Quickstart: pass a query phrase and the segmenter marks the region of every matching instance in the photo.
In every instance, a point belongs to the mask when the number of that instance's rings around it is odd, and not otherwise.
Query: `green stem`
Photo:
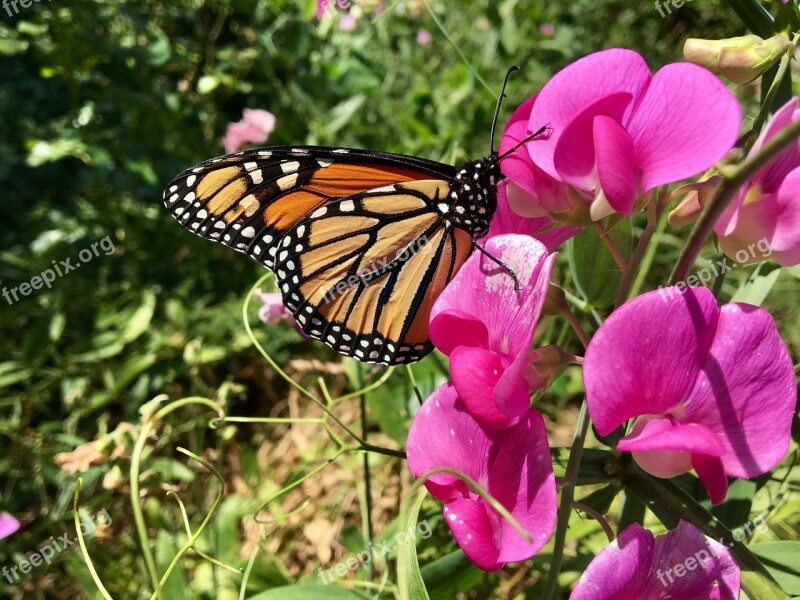
[[[781,59],[777,72],[765,96],[760,110],[754,122],[752,129],[756,134],[760,131],[770,113],[773,101],[780,87],[784,77],[789,68],[792,57],[796,46],[800,38],[800,34],[797,34],[792,41],[792,44]]]
[[[566,471],[566,481],[561,491],[561,498],[558,510],[553,553],[547,584],[542,597],[546,600],[552,600],[558,588],[558,577],[560,573],[569,522],[573,505],[575,488],[585,441],[589,428],[590,421],[588,417],[586,401],[581,405]]]
[[[363,457],[364,487],[364,505],[365,513],[363,517],[368,545],[372,546],[373,538],[372,513],[371,482],[371,476],[369,464],[369,456],[368,452],[364,452]],[[365,392],[360,397],[361,435],[365,445],[367,442],[368,431],[367,412],[367,397]],[[360,363],[356,365],[358,382],[359,389],[364,387],[362,366]],[[367,569],[367,579],[372,580],[374,573],[374,567],[371,561]]]
[[[796,121],[777,133],[762,149],[757,155],[749,158],[737,168],[733,175],[725,178],[701,213],[700,217],[694,227],[669,279],[669,284],[674,285],[687,277],[706,240],[711,233],[716,222],[726,209],[738,190],[742,186],[762,168],[791,144],[794,140],[800,136],[800,121]]]
[[[763,38],[768,38],[773,34],[774,28],[773,20],[770,14],[763,7],[758,0],[728,0],[728,3],[737,14],[748,29]]]
[[[134,521],[148,574],[154,587],[153,597],[159,598],[161,590],[153,553],[150,546],[140,501],[139,480],[142,454],[150,434],[155,428],[155,424],[160,422],[167,415],[173,411],[188,405],[200,405],[208,407],[216,411],[221,419],[225,415],[220,405],[208,399],[199,397],[189,397],[171,403],[157,412],[142,425],[131,456],[130,481],[130,496]]]

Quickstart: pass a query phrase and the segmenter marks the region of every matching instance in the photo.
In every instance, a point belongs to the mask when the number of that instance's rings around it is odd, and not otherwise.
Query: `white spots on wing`
[[[196,196],[194,192],[190,192],[184,196],[183,200],[187,202],[192,202],[195,200]]]
[[[299,226],[298,226],[295,233],[298,238],[303,236],[304,235],[306,230],[306,226],[303,224]]]
[[[177,185],[173,185],[169,188],[169,192],[172,193],[176,191],[177,191],[178,187]]]
[[[171,204],[175,202],[179,197],[179,195],[177,194],[173,194],[169,199],[169,203]]]
[[[294,173],[285,175],[277,179],[276,184],[280,190],[286,190],[294,186],[296,182],[298,177],[298,173]]]
[[[294,173],[299,170],[300,164],[298,161],[287,161],[281,163],[280,166],[283,173]]]
[[[251,226],[247,226],[241,231],[241,235],[247,238],[253,238],[255,234],[255,229]]]
[[[199,219],[206,219],[208,215],[208,212],[204,209],[200,209],[202,210],[197,211],[196,216]]]
[[[272,153],[271,151],[258,151],[258,155],[264,158],[268,158],[271,157]]]
[[[314,211],[310,214],[310,218],[318,218],[325,215],[328,211],[328,207],[326,206],[322,206]]]
[[[349,152],[347,149],[339,148],[334,150],[333,149],[332,153],[339,154],[348,154]]]
[[[292,147],[291,152],[298,155],[304,155],[304,156],[309,154],[309,150],[305,148],[293,148]]]
[[[194,184],[197,178],[197,176],[193,174],[194,175],[191,175],[187,178],[186,183],[187,187],[192,187]]]
[[[219,220],[214,223],[214,227],[218,229],[225,229],[226,225],[224,221],[220,220]]]
[[[289,270],[293,270],[295,269],[295,265],[294,261],[290,260],[286,262],[286,266]]]
[[[261,184],[263,181],[262,171],[260,169],[256,169],[256,170],[250,172],[250,176],[254,184]]]
[[[329,166],[333,163],[333,161],[328,159],[317,159],[317,163],[320,167],[325,168]]]
[[[185,210],[183,207],[179,207],[174,210],[174,214],[177,216],[181,215],[184,211]]]
[[[340,202],[339,207],[342,212],[352,212],[355,208],[355,206],[353,200],[345,200],[345,201]]]
[[[260,255],[262,250],[260,246],[261,245],[256,244],[253,248],[253,251],[256,256]]]
[[[438,210],[442,213],[447,213],[449,210],[449,205],[445,203],[439,203],[437,206]]]

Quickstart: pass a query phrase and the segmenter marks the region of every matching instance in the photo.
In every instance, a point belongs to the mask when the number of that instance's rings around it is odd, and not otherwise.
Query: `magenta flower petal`
[[[424,403],[415,417],[410,430],[406,447],[409,466],[414,476],[419,477],[435,469],[445,467],[457,470],[478,482],[510,513],[531,536],[533,541],[529,543],[484,500],[453,475],[437,474],[429,478],[425,485],[433,496],[445,503],[445,519],[468,557],[484,570],[495,570],[502,567],[504,563],[525,560],[534,555],[548,540],[554,527],[556,514],[556,492],[544,421],[536,410],[530,409],[517,424],[502,430],[482,428],[466,409],[452,385],[448,383],[437,389]]]
[[[470,560],[478,567],[485,571],[491,572],[499,570],[505,564],[498,561],[502,542],[502,528],[500,518],[490,506],[481,499],[474,500],[463,498],[458,498],[446,502],[443,509],[445,520],[450,528],[456,541]]]
[[[554,165],[558,172],[558,178],[581,190],[594,194],[596,185],[595,176],[596,165],[600,151],[608,151],[608,141],[602,149],[595,146],[595,120],[599,118],[610,119],[617,122],[621,121],[633,100],[631,94],[624,92],[618,92],[598,99],[584,108],[566,126],[555,149]],[[611,151],[615,151],[612,145]]]
[[[715,337],[687,408],[685,419],[705,424],[720,437],[727,451],[722,457],[727,472],[733,476],[745,478],[757,476],[773,468],[785,456],[789,446],[792,417],[797,403],[797,386],[791,357],[777,330],[770,314],[759,308],[744,304],[732,303],[722,307]]]
[[[594,121],[594,143],[597,153],[596,163],[598,180],[607,201],[616,212],[628,216],[632,214],[634,204],[637,194],[637,186],[635,169],[633,161],[633,144],[627,132],[614,119],[600,114]]]
[[[685,294],[653,292],[634,298],[612,314],[597,332],[587,348],[583,370],[589,412],[600,434],[607,435],[627,419],[644,414],[663,414],[675,407],[689,396],[711,342],[719,312],[713,294],[705,288],[687,288]]]
[[[752,180],[759,182],[765,192],[770,193],[776,191],[785,177],[793,170],[800,165],[800,140],[796,140],[793,144],[771,161]],[[750,151],[750,155],[754,155],[761,151],[764,145],[782,130],[800,118],[800,109],[798,109],[798,100],[796,96],[780,108],[770,119],[764,128],[763,132],[756,141]]]
[[[569,600],[656,600],[662,598],[671,598],[683,600],[737,600],[740,584],[740,571],[727,548],[705,536],[691,524],[681,521],[675,529],[657,537],[636,522],[621,532],[618,538],[598,554],[585,571],[573,590]]]
[[[652,573],[641,593],[641,598],[654,598],[665,597],[665,591],[675,599],[688,600],[736,600],[739,594],[740,582],[740,570],[727,548],[721,544],[707,537],[693,525],[682,520],[676,528],[666,534],[655,538]],[[683,566],[683,570],[678,570],[677,566]]]
[[[499,355],[491,351],[476,347],[461,346],[455,349],[451,357],[451,374],[454,386],[469,412],[480,424],[488,427],[503,428],[518,422],[517,416],[522,413],[505,413],[497,405],[496,398],[503,394],[496,394],[495,389],[504,371],[502,359]],[[520,395],[526,409],[530,403],[529,392],[522,382],[518,380],[516,387],[513,391],[516,403],[520,403]]]
[[[637,523],[633,523],[620,533],[617,539],[604,548],[590,563],[575,586],[570,596],[570,600],[624,600],[645,599],[645,597],[637,595],[645,583],[652,563],[655,545],[654,535]]]
[[[724,499],[728,476],[755,477],[774,467],[787,453],[797,396],[793,363],[770,315],[759,308],[742,304],[729,304],[718,310],[712,293],[704,288],[687,288],[682,295],[677,287],[647,293],[622,306],[601,326],[587,349],[584,366],[588,410],[600,433],[606,435],[628,418],[638,417],[632,433],[619,442],[618,449],[633,452],[637,464],[655,476],[670,477],[694,468],[715,504]]]
[[[644,427],[634,429],[632,433],[620,440],[617,446],[620,450],[632,452],[643,452],[664,450],[704,454],[712,456],[722,456],[725,452],[725,447],[717,435],[706,426],[695,423],[682,424],[676,421],[667,419],[654,419],[646,422]]]
[[[706,170],[724,157],[734,144],[739,134],[742,113],[738,101],[712,73],[701,67],[685,62],[665,66],[655,74],[628,127],[635,149],[635,162],[642,172],[642,187],[645,192],[655,187],[690,177]]]
[[[482,253],[474,252],[435,302],[431,314],[431,338],[436,346],[450,353],[454,384],[466,405],[484,426],[508,426],[507,416],[519,417],[529,405],[525,363],[531,347],[535,327],[544,303],[555,255],[548,256],[544,244],[528,236],[510,234],[493,237],[485,242],[485,250],[515,272],[521,290],[516,291],[514,281],[508,272]],[[478,402],[495,405],[477,409]],[[471,348],[475,350],[460,352],[458,348]],[[488,344],[483,333],[484,329],[488,334]]]
[[[643,58],[635,52],[627,49],[614,48],[589,55],[569,65],[557,73],[542,89],[531,112],[529,126],[534,131],[546,123],[553,129],[549,139],[529,144],[528,150],[533,161],[550,176],[559,179],[559,175],[553,162],[556,148],[563,132],[573,119],[590,104],[609,95],[620,92],[628,93],[633,100],[622,115],[623,122],[627,122],[634,108],[637,100],[641,98],[651,79],[651,74]]]
[[[0,512],[0,540],[11,535],[17,531],[20,527],[20,523],[14,516],[4,512]]]
[[[712,505],[717,505],[723,502],[726,496],[728,485],[725,469],[721,458],[717,456],[713,456],[702,454],[692,454],[691,459],[691,464],[708,494]]]
[[[486,326],[481,320],[467,312],[456,309],[446,309],[432,316],[429,326],[430,337],[436,348],[449,357],[453,351],[460,346],[467,346],[481,348],[488,348],[488,342],[489,334]]]
[[[551,252],[579,232],[581,228],[565,226],[555,226],[552,220],[544,210],[540,208],[541,215],[531,218],[523,215],[512,209],[507,193],[509,189],[515,186],[514,182],[506,180],[500,183],[498,187],[498,205],[487,235],[487,239],[500,235],[512,233],[528,235],[542,242],[546,247]],[[521,191],[527,197],[521,202],[524,211],[529,212],[531,208],[536,209],[539,201]]]

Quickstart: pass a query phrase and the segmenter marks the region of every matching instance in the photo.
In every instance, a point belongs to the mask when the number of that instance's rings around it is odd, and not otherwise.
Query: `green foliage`
[[[617,0],[577,0],[568,4],[533,0],[508,0],[453,4],[402,0],[378,17],[377,2],[355,2],[360,14],[354,31],[342,30],[340,13],[314,22],[312,2],[239,0],[95,0],[91,2],[35,2],[12,16],[0,9],[0,177],[4,228],[0,228],[0,286],[12,290],[68,259],[81,266],[12,303],[0,297],[0,474],[0,509],[23,516],[23,529],[0,544],[0,565],[15,565],[52,537],[70,532],[75,475],[82,475],[81,507],[91,513],[106,508],[114,523],[86,541],[94,566],[113,598],[150,598],[151,591],[128,496],[132,451],[137,435],[166,399],[210,397],[232,416],[283,417],[299,405],[300,417],[317,407],[267,367],[241,325],[241,302],[263,270],[244,257],[185,233],[160,204],[163,184],[183,168],[221,153],[225,124],[239,119],[243,108],[266,108],[278,121],[269,144],[325,144],[380,149],[453,162],[486,155],[496,92],[510,64],[524,67],[511,83],[501,122],[556,71],[578,57],[612,45],[637,48],[654,68],[678,58],[685,37],[727,37],[745,32],[733,14],[709,2],[694,2],[663,20],[650,4]],[[141,502],[158,573],[162,575],[187,538],[179,506],[165,492],[176,490],[185,503],[191,530],[198,531],[219,487],[206,470],[176,452],[178,444],[207,459],[226,479],[225,497],[205,532],[178,564],[162,590],[165,598],[278,599],[386,597],[396,589],[395,560],[412,572],[418,597],[445,598],[468,593],[481,598],[521,592],[498,576],[477,571],[458,550],[432,502],[426,517],[434,527],[433,538],[378,567],[386,587],[374,588],[363,569],[346,582],[354,589],[318,585],[315,574],[323,559],[309,553],[302,523],[286,526],[305,499],[283,494],[260,514],[269,526],[256,526],[251,517],[284,486],[300,481],[332,454],[319,426],[279,472],[277,458],[301,432],[246,423],[208,429],[209,414],[199,407],[187,407],[155,424],[141,457]],[[279,366],[294,363],[292,373],[310,389],[320,376],[338,396],[378,380],[382,372],[339,363],[330,350],[302,339],[289,325],[261,326],[254,305],[249,316],[257,339]],[[399,369],[366,396],[370,437],[401,448],[417,405],[448,375],[443,358],[435,355],[405,372]],[[795,357],[800,346],[796,315],[799,285],[797,271],[741,268],[724,280],[721,297],[754,298],[774,313]],[[0,589],[12,597],[97,597],[97,589],[82,555],[70,548],[14,586],[0,578]],[[556,280],[575,279],[596,308],[607,308],[616,289],[605,248],[587,243],[571,251],[572,267],[561,257]],[[348,535],[338,552],[356,553],[366,541],[365,515],[341,510],[364,485],[360,475],[331,491],[321,487],[302,519],[340,518]],[[797,496],[789,510],[775,509],[775,527],[753,549],[795,594]],[[569,539],[576,549],[563,563],[568,585],[604,543],[598,524],[578,521]],[[670,229],[655,237],[648,282],[664,282],[683,240]],[[562,408],[573,408],[583,389],[568,372],[541,403],[558,428]],[[742,485],[717,516],[728,525],[749,517],[775,488],[760,486],[752,506],[741,504],[753,491]],[[391,457],[370,455],[390,498],[407,476],[406,465]],[[522,582],[539,591],[550,546],[528,564]],[[586,449],[587,484],[599,484],[605,453]],[[384,507],[375,540],[392,536],[398,527],[393,505]],[[615,509],[612,485],[583,496],[592,507]],[[580,354],[578,343],[552,327],[546,335],[572,351]],[[343,472],[362,473],[361,455],[343,454]],[[78,254],[106,239],[114,245],[83,263]],[[433,33],[431,45],[422,46],[414,39],[422,27]],[[745,106],[757,106],[755,90],[740,91]],[[797,489],[797,477],[786,464],[779,474]],[[353,417],[356,398],[333,407]],[[248,571],[245,576],[202,558],[200,551],[233,568]],[[268,547],[248,566],[248,547]],[[598,261],[574,260],[580,249]],[[555,28],[552,37],[539,29],[547,22]]]

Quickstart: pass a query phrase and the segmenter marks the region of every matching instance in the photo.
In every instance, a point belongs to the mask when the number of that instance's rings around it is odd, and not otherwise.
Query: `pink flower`
[[[0,512],[0,539],[6,538],[16,532],[20,527],[20,522],[13,516],[4,512]]]
[[[793,144],[759,171],[739,192],[715,226],[715,230],[720,237],[720,245],[727,256],[741,263],[758,262],[770,257],[785,266],[792,266],[800,263],[800,140],[795,140]],[[798,98],[794,97],[771,118],[749,153],[754,156],[775,135],[790,124],[799,120]]]
[[[259,319],[266,324],[278,324],[284,317],[289,322],[300,335],[307,339],[310,339],[301,328],[290,311],[284,306],[281,294],[277,292],[264,292],[258,287],[253,294],[264,304],[259,310]]]
[[[552,180],[569,186],[567,192],[544,199],[536,194],[544,209],[547,201],[566,211],[580,198],[590,206],[590,217],[596,220],[614,212],[631,215],[636,201],[655,187],[675,182],[702,172],[724,157],[736,141],[741,121],[741,110],[735,97],[708,71],[693,64],[679,63],[667,65],[652,76],[642,56],[633,51],[617,48],[591,54],[564,68],[543,87],[529,111],[528,130],[535,131],[545,124],[549,126],[550,134],[533,140],[526,145],[532,162]]]
[[[416,40],[419,45],[424,47],[429,46],[432,40],[432,36],[428,30],[424,29],[420,29],[417,34]]]
[[[544,23],[540,25],[539,29],[540,33],[546,36],[552,36],[554,33],[554,27],[552,24],[548,23]]]
[[[227,153],[240,151],[247,144],[262,144],[266,142],[275,125],[275,117],[270,112],[259,109],[244,109],[242,121],[228,124],[226,134],[222,142]]]
[[[637,523],[628,526],[617,539],[599,553],[591,562],[573,590],[569,600],[658,600],[664,598],[716,600],[737,600],[740,586],[740,570],[725,546],[706,537],[694,525],[681,521],[675,529],[657,537]]]
[[[356,28],[357,20],[355,16],[352,13],[348,12],[343,14],[340,20],[339,26],[340,30],[348,32],[352,31]]]
[[[507,179],[498,186],[498,206],[506,202],[513,212],[531,220],[538,219],[542,226],[549,225],[552,221],[551,217],[563,221],[580,220],[581,212],[586,213],[584,198],[579,198],[577,206],[567,185],[550,177],[534,163],[525,147],[521,146],[501,161],[501,169]],[[534,95],[517,108],[504,129],[499,148],[499,155],[509,152],[531,134],[528,123],[532,109],[538,97]],[[570,228],[571,236],[578,232],[579,228]]]
[[[500,569],[505,563],[526,560],[538,552],[552,534],[556,516],[556,491],[545,426],[541,415],[533,409],[528,409],[514,426],[501,430],[485,429],[466,411],[453,386],[447,383],[436,390],[422,406],[413,421],[407,440],[407,453],[409,466],[414,476],[419,477],[437,468],[450,468],[460,471],[477,482],[512,515],[532,538],[532,542],[528,542],[482,498],[471,490],[464,481],[450,474],[434,474],[424,484],[433,496],[443,502],[445,519],[459,545],[470,560],[486,572]]]
[[[314,17],[316,20],[320,20],[324,15],[328,8],[332,0],[317,0],[315,8]]]
[[[586,351],[583,373],[588,411],[599,433],[605,437],[629,418],[637,418],[631,433],[618,442],[617,449],[633,453],[634,460],[647,472],[658,477],[672,477],[694,469],[716,505],[727,495],[727,476],[750,478],[767,472],[781,460],[788,450],[797,390],[792,361],[770,315],[762,309],[746,304],[732,303],[719,308],[712,293],[705,288],[670,287],[639,296],[615,311],[596,333]]]
[[[485,251],[506,264],[516,274],[521,290],[517,293],[510,275],[489,258],[475,251],[436,301],[431,312],[430,335],[435,347],[450,357],[451,376],[459,396],[474,418],[484,426],[505,427],[516,423],[525,415],[530,404],[529,392],[543,385],[545,381],[534,369],[529,355],[535,327],[545,299],[555,255],[548,256],[547,250],[541,242],[525,235],[510,234],[493,237],[485,242]]]

